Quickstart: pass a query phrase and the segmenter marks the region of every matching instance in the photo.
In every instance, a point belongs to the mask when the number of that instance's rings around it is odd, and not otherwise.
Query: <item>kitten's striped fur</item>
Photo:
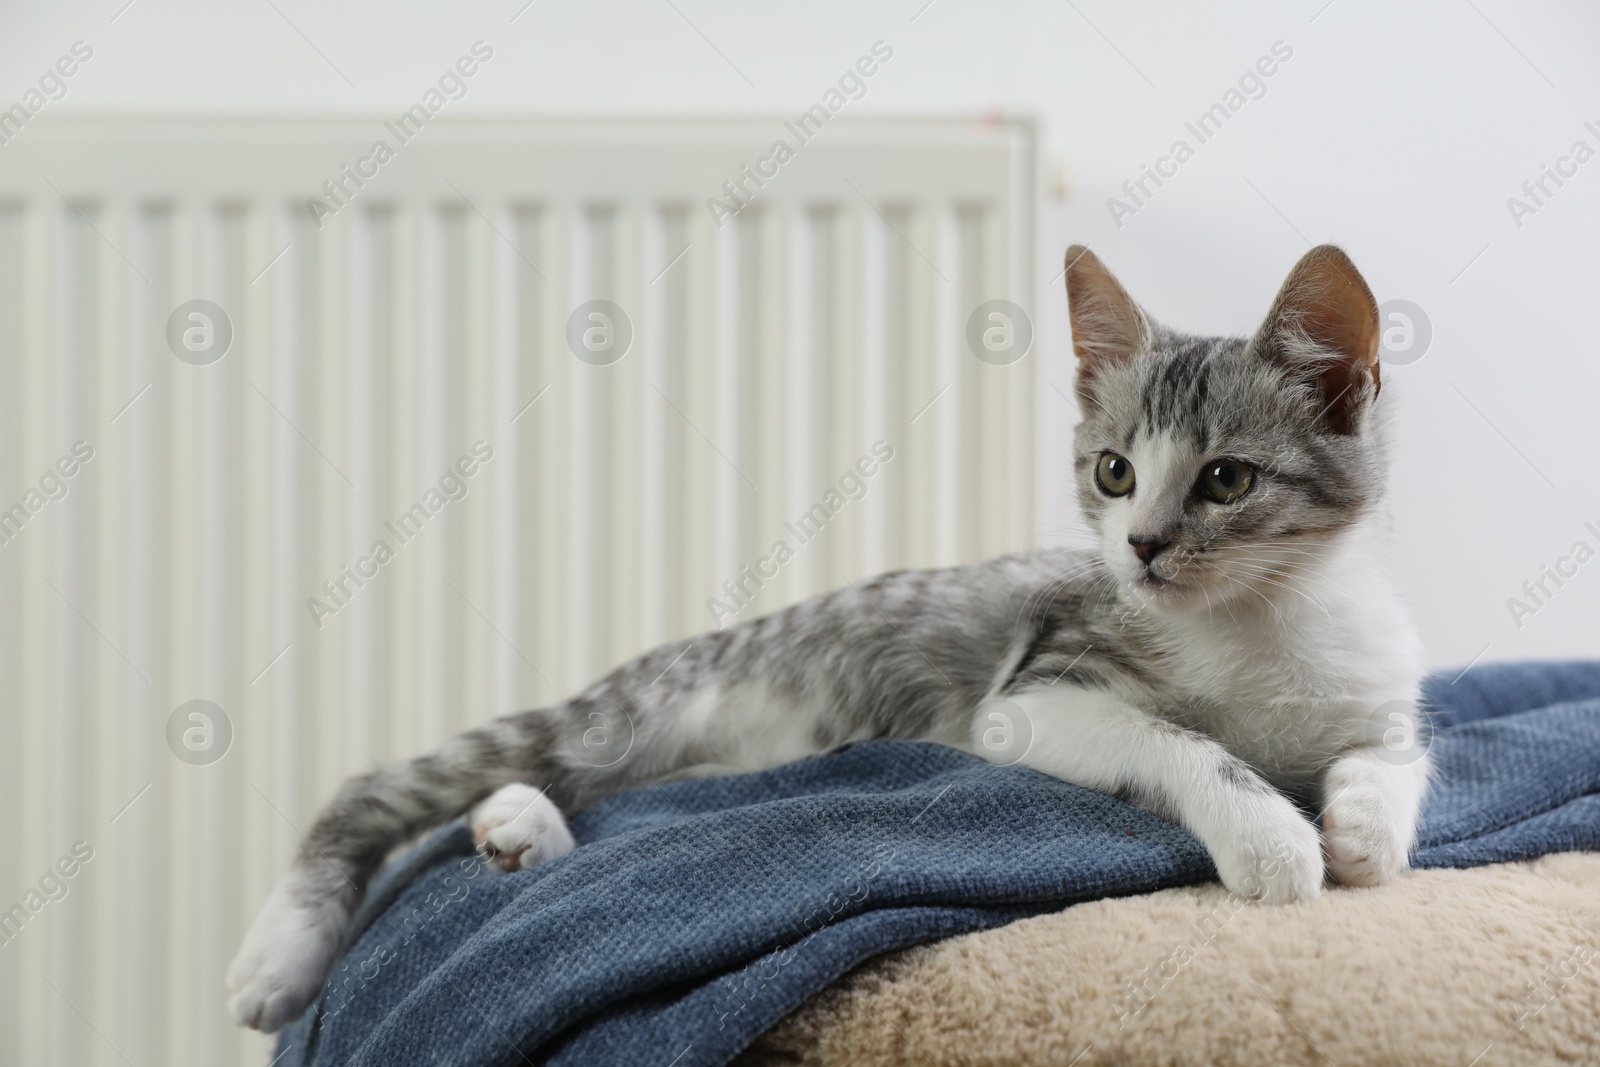
[[[1327,865],[1340,881],[1371,885],[1403,872],[1426,779],[1425,760],[1395,766],[1373,743],[1367,724],[1380,704],[1416,697],[1417,645],[1396,594],[1370,557],[1372,516],[1384,483],[1375,303],[1343,252],[1324,245],[1301,259],[1255,338],[1189,338],[1154,325],[1091,252],[1069,249],[1067,278],[1084,417],[1075,434],[1075,471],[1083,511],[1100,544],[1096,553],[1042,550],[946,570],[893,573],[643,655],[563,704],[501,718],[450,741],[437,752],[350,780],[320,815],[299,858],[265,906],[229,973],[230,1011],[242,1023],[273,1031],[301,1012],[316,994],[366,880],[396,844],[479,805],[476,832],[513,869],[571,848],[560,817],[614,791],[672,776],[767,768],[860,739],[913,737],[996,755],[982,742],[993,712],[1020,719],[1030,740],[1021,762],[1072,782],[1120,794],[1183,823],[1208,847],[1228,887],[1276,903],[1315,898]],[[1203,466],[1224,457],[1256,471],[1251,489],[1230,505],[1208,501],[1195,488]],[[1099,489],[1094,469],[1107,452],[1131,461],[1136,487],[1120,498]],[[1287,798],[1323,813],[1321,835]]]

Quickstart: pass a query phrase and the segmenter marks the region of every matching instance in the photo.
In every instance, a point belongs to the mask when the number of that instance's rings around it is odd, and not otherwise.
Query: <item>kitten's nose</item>
[[[1151,563],[1158,554],[1171,545],[1171,538],[1157,534],[1147,535],[1129,535],[1128,541],[1141,561],[1147,565]]]

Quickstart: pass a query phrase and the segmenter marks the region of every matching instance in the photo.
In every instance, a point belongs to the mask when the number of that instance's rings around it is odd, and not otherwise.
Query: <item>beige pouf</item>
[[[1444,1067],[1600,1063],[1600,854],[1576,853],[1475,869],[1414,872],[1395,885],[1374,889],[1329,889],[1317,902],[1280,908],[1241,905],[1217,884],[1088,903],[993,930],[899,952],[867,964],[820,994],[746,1053],[739,1064],[1115,1065],[1440,1065]]]

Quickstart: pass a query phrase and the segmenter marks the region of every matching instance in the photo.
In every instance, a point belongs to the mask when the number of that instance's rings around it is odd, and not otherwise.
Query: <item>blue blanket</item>
[[[513,875],[490,874],[475,857],[463,825],[439,833],[377,878],[319,1003],[282,1036],[281,1066],[421,1064],[463,1067],[528,1063],[722,1065],[814,994],[870,956],[1106,896],[1134,894],[1215,879],[1208,855],[1188,832],[1128,804],[1018,767],[997,767],[947,747],[875,741],[760,774],[649,787],[606,799],[572,821],[579,849],[557,861]],[[1490,665],[1430,678],[1424,690],[1435,723],[1431,749],[1441,774],[1424,812],[1417,867],[1464,867],[1600,846],[1600,663]]]

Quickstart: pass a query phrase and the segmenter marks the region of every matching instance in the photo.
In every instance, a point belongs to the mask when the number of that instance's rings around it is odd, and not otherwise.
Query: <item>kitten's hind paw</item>
[[[238,1024],[271,1034],[302,1013],[320,990],[340,941],[346,916],[338,906],[309,906],[295,903],[295,894],[281,884],[267,900],[225,976],[229,1013]]]
[[[539,789],[519,783],[503,787],[482,803],[472,816],[474,837],[479,849],[489,861],[507,871],[525,869],[561,856],[573,850],[575,842],[560,811]]]

